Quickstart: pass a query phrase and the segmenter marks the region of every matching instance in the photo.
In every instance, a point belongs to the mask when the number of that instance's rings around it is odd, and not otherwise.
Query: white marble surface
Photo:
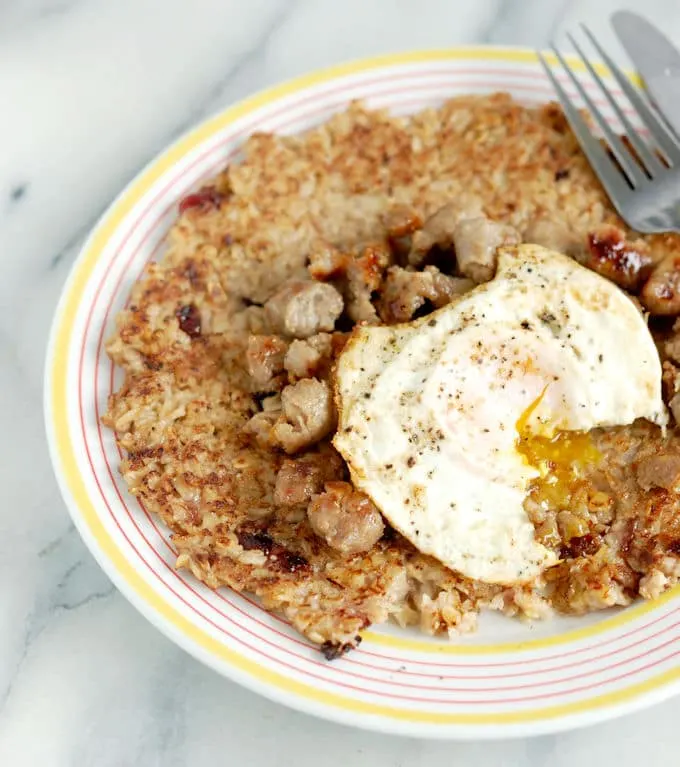
[[[51,316],[65,276],[86,232],[124,183],[163,146],[197,119],[254,90],[307,70],[354,57],[410,48],[486,42],[540,46],[565,27],[585,19],[615,51],[606,18],[617,5],[613,0],[343,0],[31,0],[0,0],[0,392],[2,399],[0,538],[0,763],[8,765],[82,766],[275,765],[430,765],[469,764],[567,767],[574,764],[629,767],[675,764],[680,698],[631,718],[564,735],[503,743],[450,744],[398,739],[343,728],[289,711],[222,679],[181,652],[155,630],[111,587],[73,530],[53,478],[43,432],[41,392],[44,349]],[[675,0],[628,0],[665,28],[680,43],[680,4]]]

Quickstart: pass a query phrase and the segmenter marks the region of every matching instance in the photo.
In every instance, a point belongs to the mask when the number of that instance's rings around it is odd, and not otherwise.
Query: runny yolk
[[[545,501],[559,508],[568,508],[570,499],[576,484],[583,476],[587,469],[599,463],[601,455],[593,443],[589,432],[579,431],[558,431],[551,437],[532,435],[528,432],[528,422],[545,394],[547,387],[539,395],[526,409],[515,424],[518,435],[516,443],[518,452],[523,456],[527,463],[539,471],[539,476],[531,482],[530,496],[538,502]]]

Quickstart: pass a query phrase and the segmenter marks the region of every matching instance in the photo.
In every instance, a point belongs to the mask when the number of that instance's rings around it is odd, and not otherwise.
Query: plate
[[[191,131],[151,163],[116,200],[90,236],[72,270],[59,305],[53,327],[46,365],[45,408],[51,455],[63,495],[81,536],[115,584],[152,623],[199,660],[247,687],[294,708],[351,725],[413,736],[449,738],[489,738],[530,735],[567,729],[609,718],[665,698],[680,689],[680,591],[674,589],[653,603],[637,603],[627,609],[528,625],[498,616],[483,616],[476,636],[449,640],[433,639],[394,627],[377,627],[366,633],[362,646],[345,658],[329,663],[281,618],[262,611],[256,602],[227,590],[211,591],[186,572],[176,572],[169,534],[127,491],[116,469],[121,458],[111,433],[99,424],[108,396],[121,380],[102,349],[117,313],[146,262],[157,257],[176,213],[178,200],[237,156],[241,142],[253,131],[296,132],[318,123],[356,99],[403,114],[461,94],[506,90],[525,103],[550,100],[553,92],[533,53],[517,49],[477,48],[409,53],[348,64],[306,76],[264,92],[231,107]]]

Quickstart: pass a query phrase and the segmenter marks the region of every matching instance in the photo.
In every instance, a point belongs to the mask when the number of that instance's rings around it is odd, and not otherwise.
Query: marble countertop
[[[0,508],[0,763],[10,765],[175,767],[223,764],[372,767],[465,764],[566,767],[575,764],[629,767],[673,763],[680,698],[619,721],[567,734],[501,743],[441,743],[399,739],[348,729],[289,711],[233,684],[191,659],[147,623],[108,582],[74,531],[54,480],[44,437],[41,393],[44,350],[52,313],[67,272],[85,236],[115,194],[160,149],[200,118],[259,88],[323,65],[383,52],[469,43],[542,45],[579,21],[587,21],[623,61],[606,20],[618,4],[611,0],[418,0],[220,0],[0,0],[0,257],[0,390],[3,399],[0,456],[3,498]],[[680,6],[676,0],[628,0],[680,42]]]

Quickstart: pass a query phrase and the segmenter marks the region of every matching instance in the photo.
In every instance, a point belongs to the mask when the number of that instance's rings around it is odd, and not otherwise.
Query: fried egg
[[[554,441],[560,434],[629,423],[643,417],[663,426],[667,418],[661,395],[661,363],[644,318],[629,297],[610,282],[563,255],[531,244],[499,249],[497,275],[449,305],[425,317],[403,325],[357,328],[337,361],[334,387],[340,422],[333,443],[348,464],[354,484],[370,496],[388,521],[420,550],[463,575],[489,583],[512,584],[530,581],[558,560],[556,554],[536,540],[535,529],[523,506],[529,487],[540,471],[521,444],[528,437]]]

